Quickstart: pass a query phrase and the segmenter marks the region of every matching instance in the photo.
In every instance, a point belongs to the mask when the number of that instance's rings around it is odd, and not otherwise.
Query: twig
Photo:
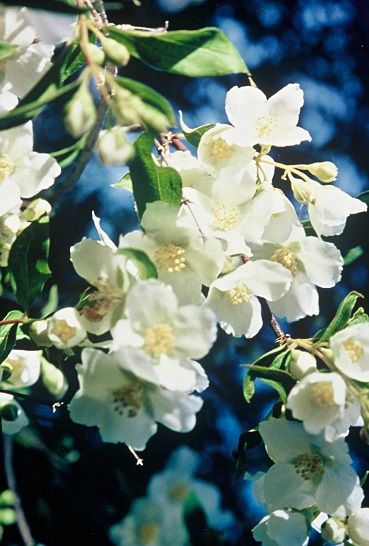
[[[18,319],[10,319],[0,320],[0,326],[12,324],[25,324],[27,321],[28,320],[24,318],[20,318]]]
[[[14,493],[14,507],[17,518],[17,525],[21,536],[25,546],[35,546],[36,543],[32,536],[31,531],[25,516],[20,497],[17,492],[17,486],[13,462],[13,438],[11,435],[3,434],[4,454],[4,467],[6,478],[8,488]]]
[[[0,393],[3,393],[11,395],[16,398],[20,398],[34,402],[48,407],[54,412],[65,404],[63,402],[59,402],[47,401],[47,400],[23,393],[21,393],[14,391],[10,389],[5,389],[1,387],[0,389]]]
[[[143,466],[143,459],[138,456],[136,452],[131,446],[127,444],[127,446],[131,453],[132,453],[136,460],[136,466]]]
[[[74,169],[68,178],[62,183],[54,187],[51,191],[46,193],[46,198],[52,202],[56,201],[62,194],[71,190],[82,174],[91,157],[93,149],[96,143],[100,128],[108,108],[104,100],[101,100],[98,106],[97,111],[96,120],[86,140],[85,146],[78,159]]]

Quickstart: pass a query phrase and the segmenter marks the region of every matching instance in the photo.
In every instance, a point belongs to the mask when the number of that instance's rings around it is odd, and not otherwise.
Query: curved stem
[[[13,463],[13,437],[10,435],[3,434],[4,456],[4,467],[8,489],[10,489],[14,494],[14,507],[17,518],[17,525],[21,536],[25,546],[35,546],[36,543],[32,536],[31,531],[25,516],[20,497],[17,491],[17,486],[15,473]]]

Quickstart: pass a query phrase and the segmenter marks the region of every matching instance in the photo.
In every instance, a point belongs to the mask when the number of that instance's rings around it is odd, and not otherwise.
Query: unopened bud
[[[93,98],[85,85],[81,85],[70,101],[66,105],[65,110],[66,114],[65,119],[65,125],[70,134],[76,139],[91,129],[94,124],[96,117],[96,110]]]
[[[307,170],[321,181],[325,183],[329,183],[336,180],[338,174],[338,170],[336,166],[333,162],[327,161],[321,162],[313,163],[307,166]]]
[[[107,58],[116,64],[122,66],[126,66],[130,59],[130,54],[126,46],[110,38],[101,38],[101,44],[103,48],[105,54]]]
[[[317,371],[317,365],[315,357],[310,353],[295,349],[291,351],[291,361],[289,366],[289,370],[292,376],[298,381],[308,374]]]
[[[330,518],[323,524],[321,535],[323,539],[330,542],[334,544],[338,544],[343,542],[345,538],[346,534],[346,529],[345,524],[341,521],[334,518]]]
[[[114,100],[112,108],[113,113],[119,123],[124,126],[140,124],[157,133],[166,132],[169,126],[166,116],[142,101],[140,97],[117,85],[114,95]]]
[[[55,366],[48,361],[43,357],[41,360],[41,371],[42,381],[45,387],[55,398],[59,398],[63,397],[68,387],[67,381],[63,373]]]
[[[90,57],[95,64],[101,65],[104,63],[105,59],[105,55],[103,50],[94,44],[90,43],[89,43],[87,47],[88,53]]]
[[[309,182],[301,179],[295,178],[291,176],[291,188],[293,192],[294,196],[299,202],[303,204],[307,204],[311,203],[314,199],[313,192],[313,188]]]
[[[20,416],[21,412],[21,410],[17,403],[7,402],[0,407],[0,412],[1,418],[5,420],[6,421],[16,421],[16,419]]]
[[[133,147],[125,136],[124,130],[120,127],[117,126],[110,129],[101,131],[98,138],[97,146],[100,158],[103,163],[110,164],[124,164],[133,156]]]
[[[350,537],[356,546],[369,546],[369,535],[368,531],[369,527],[369,508],[360,508],[357,512],[349,516],[347,528],[348,528],[348,533]]]
[[[30,202],[26,209],[22,210],[21,217],[22,219],[28,222],[36,221],[44,215],[50,214],[51,210],[51,205],[44,199],[39,198]]]
[[[6,237],[10,237],[16,235],[20,227],[21,223],[18,214],[7,214],[0,218],[0,232],[2,236]]]

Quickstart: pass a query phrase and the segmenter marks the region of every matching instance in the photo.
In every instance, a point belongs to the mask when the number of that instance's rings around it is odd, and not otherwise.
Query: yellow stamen
[[[144,341],[144,345],[143,347],[145,351],[155,357],[158,357],[162,354],[167,353],[174,347],[175,341],[173,335],[173,329],[169,324],[161,323],[163,324],[158,324],[147,329]]]
[[[239,221],[240,216],[240,212],[237,206],[229,208],[223,203],[219,203],[216,207],[213,212],[214,218],[214,227],[220,230],[225,231],[233,229]]]
[[[166,271],[170,273],[182,271],[186,266],[185,250],[181,247],[170,243],[157,249],[154,254],[155,259],[157,266],[159,270]]]

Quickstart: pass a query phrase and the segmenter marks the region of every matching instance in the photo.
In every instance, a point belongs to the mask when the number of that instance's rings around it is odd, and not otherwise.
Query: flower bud
[[[48,328],[48,324],[47,320],[37,320],[30,325],[29,333],[33,341],[38,345],[42,347],[50,347],[52,344],[48,336],[47,330]]]
[[[333,162],[327,161],[321,162],[313,163],[307,166],[307,170],[321,181],[325,183],[329,183],[336,180],[338,174],[338,170],[336,166]]]
[[[0,218],[0,234],[5,237],[10,237],[15,236],[20,228],[21,223],[18,214],[6,214]]]
[[[338,544],[343,542],[345,538],[346,534],[346,529],[345,524],[341,521],[332,517],[331,517],[323,525],[321,534],[323,539],[330,542],[334,544]]]
[[[117,126],[110,129],[101,131],[98,138],[97,146],[100,158],[103,163],[119,165],[120,164],[124,164],[133,156],[133,148],[132,146],[126,137],[124,130],[120,127]]]
[[[291,188],[293,192],[294,196],[299,202],[303,204],[307,204],[311,203],[314,199],[313,188],[309,183],[309,182],[301,179],[295,178],[291,176]]]
[[[120,87],[116,87],[114,95],[112,109],[114,115],[119,123],[124,126],[128,125],[141,124],[141,113],[144,106],[142,101],[139,97],[134,95],[129,91]]]
[[[59,369],[44,358],[42,358],[41,363],[41,369],[42,381],[45,387],[55,398],[59,398],[63,397],[68,387],[67,381],[63,373]]]
[[[130,59],[130,54],[126,46],[110,38],[101,38],[101,44],[103,48],[105,54],[108,58],[110,60],[116,64],[122,66],[126,66]]]
[[[86,331],[80,322],[78,313],[72,306],[58,310],[48,321],[48,327],[47,332],[50,340],[54,346],[60,349],[64,349],[76,346],[86,337]]]
[[[368,531],[369,527],[369,508],[360,508],[357,512],[349,516],[348,521],[348,533],[350,537],[356,546],[369,546],[369,535]]]
[[[22,219],[28,222],[36,221],[44,215],[50,214],[51,210],[51,205],[44,199],[39,198],[30,202],[26,209],[22,210],[21,217]]]
[[[88,53],[90,57],[95,64],[101,65],[104,63],[105,59],[105,55],[103,50],[94,44],[90,43],[89,43],[87,47]]]
[[[96,119],[96,108],[91,94],[85,85],[81,85],[70,101],[66,105],[65,110],[66,114],[65,119],[65,125],[70,134],[76,139],[91,129]]]
[[[307,352],[295,349],[291,351],[291,356],[292,358],[289,366],[289,370],[292,376],[298,381],[308,374],[317,371],[317,365],[315,357],[311,354]]]

